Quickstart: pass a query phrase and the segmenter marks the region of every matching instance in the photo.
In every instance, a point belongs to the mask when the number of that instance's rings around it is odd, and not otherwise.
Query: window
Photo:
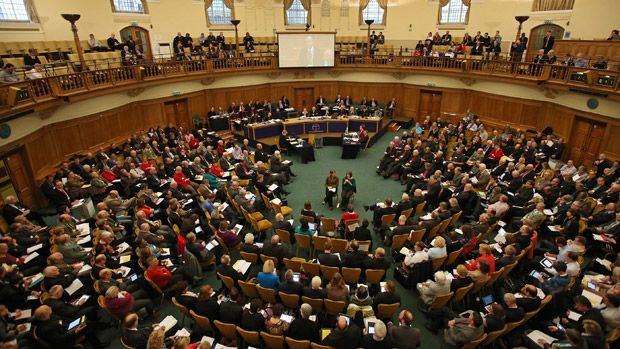
[[[210,5],[207,10],[208,17],[208,21],[210,25],[231,25],[230,21],[232,20],[232,9],[225,4],[223,0],[212,0]]]
[[[112,5],[113,3],[113,8],[114,12],[121,13],[138,13],[143,14],[147,13],[145,4],[144,4],[143,0],[113,0]]]
[[[439,24],[467,24],[469,11],[469,6],[465,4],[465,2],[470,3],[471,0],[452,0],[442,1],[440,0],[440,9]]]
[[[348,17],[349,15],[349,0],[342,0],[341,5],[340,12],[340,16],[343,17]]]
[[[301,0],[294,0],[291,5],[286,11],[287,25],[304,25],[308,23],[307,19],[308,17],[308,11],[304,7]]]
[[[384,25],[383,21],[384,17],[384,10],[379,4],[378,0],[369,0],[367,6],[362,10],[363,16],[363,21],[370,20],[374,20],[374,25]]]
[[[324,17],[330,17],[330,4],[329,0],[323,0],[321,6],[321,16]]]
[[[14,21],[27,22],[31,20],[30,14],[25,0],[0,0],[0,21]]]

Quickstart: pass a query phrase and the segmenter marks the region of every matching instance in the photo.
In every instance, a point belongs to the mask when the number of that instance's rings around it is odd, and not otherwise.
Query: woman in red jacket
[[[162,290],[173,286],[177,283],[182,280],[182,275],[174,275],[164,266],[159,264],[158,258],[152,256],[147,259],[147,264],[148,266],[145,275]]]
[[[180,189],[190,193],[193,195],[196,195],[196,190],[195,192],[194,186],[199,186],[195,183],[192,183],[186,175],[182,172],[182,168],[178,165],[175,170],[174,179],[174,180],[178,185]]]
[[[105,298],[104,303],[107,309],[113,314],[119,318],[124,318],[128,313],[135,312],[144,307],[149,314],[153,314],[153,309],[152,302],[148,299],[135,300],[132,294],[126,291],[120,291],[117,286],[111,286],[105,293]]]
[[[142,198],[138,198],[136,201],[136,211],[141,211],[145,213],[146,217],[150,219],[154,214],[154,209],[147,205],[145,200]]]
[[[466,264],[467,269],[471,271],[478,269],[478,265],[481,260],[486,260],[489,265],[490,269],[490,273],[495,273],[495,259],[492,253],[491,248],[488,244],[479,244],[479,250],[480,256],[471,262]]]
[[[499,145],[495,145],[493,149],[490,151],[489,156],[493,161],[498,162],[504,154],[502,149],[501,149]]]
[[[224,173],[224,171],[219,163],[220,162],[214,162],[209,171],[211,173],[217,177],[222,177]]]

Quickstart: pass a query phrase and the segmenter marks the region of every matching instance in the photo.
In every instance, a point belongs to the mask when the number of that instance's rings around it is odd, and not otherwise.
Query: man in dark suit
[[[294,294],[301,295],[303,291],[303,287],[301,283],[293,280],[294,278],[294,272],[290,269],[285,272],[284,279],[279,285],[278,291],[283,293],[290,294]]]
[[[543,49],[545,54],[547,54],[552,48],[553,50],[554,42],[554,38],[551,34],[551,30],[547,31],[545,36],[543,39],[543,45],[542,49]]]
[[[517,298],[516,303],[519,307],[523,308],[526,313],[533,311],[539,308],[541,303],[541,299],[537,295],[537,290],[536,286],[530,284],[526,284],[521,290],[520,292],[523,297]]]
[[[273,226],[274,232],[277,228],[278,229],[286,231],[290,234],[291,239],[291,243],[294,243],[294,236],[295,230],[294,228],[289,221],[284,220],[284,216],[280,213],[279,213],[275,215],[276,221]]]
[[[286,336],[296,340],[308,340],[312,342],[319,343],[320,341],[318,323],[309,319],[312,314],[312,308],[309,304],[305,303],[300,306],[300,317],[295,319],[290,325]]]
[[[220,321],[227,323],[231,323],[236,325],[240,325],[241,321],[242,312],[243,312],[242,306],[238,303],[239,295],[239,291],[233,287],[229,293],[229,301],[223,301],[220,305]]]
[[[407,224],[407,217],[404,215],[400,215],[398,218],[398,223],[396,227],[393,227],[389,229],[386,233],[385,240],[387,245],[391,244],[391,243],[393,236],[398,235],[404,235],[408,234],[412,231],[413,227],[413,226]]]
[[[49,297],[45,300],[44,304],[49,306],[52,310],[55,316],[56,316],[67,323],[89,313],[94,308],[90,307],[83,307],[84,301],[83,300],[77,305],[69,304],[62,299],[64,292],[64,288],[59,285],[54,285],[49,291]]]
[[[317,98],[317,99],[315,104],[319,107],[321,107],[325,105],[326,104],[326,100],[324,99],[322,95]]]
[[[359,250],[359,244],[357,240],[353,240],[350,245],[351,251],[344,256],[342,263],[342,267],[353,268],[362,268],[365,261],[369,258],[367,252]]]
[[[214,291],[210,285],[205,285],[200,288],[200,293],[195,305],[195,310],[196,314],[206,317],[212,322],[219,318],[220,305],[218,303],[216,298],[212,295]]]
[[[289,247],[280,243],[280,239],[278,235],[274,235],[271,239],[270,244],[266,244],[263,248],[263,254],[268,255],[266,256],[274,257],[278,259],[278,267],[282,267],[284,264],[284,258],[291,258],[291,253]]]
[[[385,250],[381,247],[376,249],[374,254],[372,258],[367,259],[363,265],[364,269],[379,269],[386,270],[392,265],[385,257]],[[385,279],[385,274],[384,277]]]
[[[232,278],[236,284],[242,277],[230,264],[231,262],[230,256],[225,254],[220,259],[220,265],[218,265],[216,269],[216,273]]]
[[[383,304],[389,304],[400,303],[401,299],[400,295],[396,294],[396,286],[393,280],[389,280],[385,282],[384,289],[373,298],[373,302],[372,306],[376,314],[378,310],[378,305]]]
[[[332,267],[336,267],[340,268],[341,266],[341,261],[339,257],[331,252],[332,246],[331,242],[327,241],[324,246],[324,252],[325,253],[319,254],[318,259],[319,264]]]
[[[51,205],[57,208],[62,206],[71,207],[71,200],[67,192],[65,191],[64,186],[61,180],[57,180],[54,184],[54,189],[49,193],[48,199]]]
[[[15,217],[19,216],[23,216],[29,220],[33,220],[45,227],[45,223],[37,212],[32,211],[27,207],[18,202],[17,197],[10,195],[5,198],[5,205],[2,209],[2,214],[6,221],[9,225],[15,222]]]
[[[321,288],[321,285],[322,281],[320,277],[321,276],[316,276],[312,278],[310,286],[306,287],[303,288],[302,295],[313,299],[322,299],[327,297],[327,294],[325,289]]]
[[[368,206],[364,206],[364,209],[373,211],[373,225],[378,228],[381,224],[381,217],[384,215],[396,213],[396,209],[392,206],[393,202],[391,198],[387,197],[382,206],[382,208],[376,205]]]
[[[420,347],[420,331],[414,327],[412,327],[413,320],[414,318],[412,313],[407,310],[403,310],[399,313],[397,325],[392,325],[388,323],[388,334],[392,340],[392,342],[398,345],[398,348],[405,349],[414,349]]]
[[[153,326],[147,326],[140,328],[138,328],[139,319],[137,314],[133,313],[126,316],[124,320],[122,337],[125,344],[132,347],[137,348],[147,348],[148,339],[154,328]]]
[[[362,332],[360,330],[354,323],[348,324],[346,318],[341,316],[337,320],[336,326],[324,340],[321,344],[323,345],[341,349],[353,349],[359,347]]]
[[[56,316],[53,313],[51,308],[45,304],[36,309],[34,313],[35,319],[34,324],[38,337],[42,338],[53,347],[60,347],[73,348],[77,339],[79,338],[86,326],[85,324],[81,324],[70,331],[67,330],[67,326]]]

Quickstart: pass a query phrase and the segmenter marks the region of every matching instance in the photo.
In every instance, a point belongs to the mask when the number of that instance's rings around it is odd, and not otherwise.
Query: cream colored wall
[[[82,15],[78,23],[81,38],[86,40],[88,33],[93,33],[103,42],[112,30],[116,32],[134,21],[151,31],[151,43],[170,42],[177,31],[190,32],[195,38],[202,32],[207,32],[204,4],[201,0],[148,0],[149,15],[112,14],[110,0],[33,0],[41,20],[40,31],[22,31],[0,30],[0,41],[71,40],[72,36],[68,23],[60,17],[60,13],[78,13]],[[531,17],[524,25],[525,32],[529,34],[530,29],[549,20],[571,32],[571,38],[589,39],[607,37],[611,29],[618,26],[617,15],[620,11],[620,0],[576,0],[573,11],[531,13],[532,0],[472,0],[469,25],[459,29],[450,29],[453,34],[460,37],[466,30],[472,35],[478,30],[492,34],[499,29],[505,39],[512,40],[516,32],[517,24],[514,15],[527,15]],[[424,38],[429,31],[445,31],[437,27],[438,0],[390,0],[387,17],[387,26],[376,29],[385,32],[387,40],[396,44]],[[235,0],[235,16],[241,20],[240,34],[250,31],[254,36],[271,36],[276,31],[285,31],[282,0]],[[365,28],[358,26],[358,0],[349,0],[349,16],[341,17],[342,0],[329,0],[330,16],[323,18],[321,8],[323,0],[312,0],[312,20],[313,30],[328,31],[337,31],[339,35],[362,36],[366,33]],[[233,32],[228,29],[225,35],[232,36]],[[211,28],[218,33],[221,28]]]
[[[546,97],[541,89],[536,87],[493,81],[480,80],[469,86],[456,77],[440,76],[417,74],[408,75],[401,80],[396,79],[391,73],[371,72],[358,73],[352,72],[346,72],[334,78],[328,71],[323,70],[306,79],[298,79],[293,71],[284,71],[276,78],[271,78],[264,74],[219,77],[210,85],[206,87],[199,80],[187,81],[150,87],[136,97],[130,97],[125,93],[115,93],[68,104],[60,107],[50,116],[41,117],[38,113],[33,113],[8,122],[12,129],[12,135],[7,139],[0,139],[0,147],[13,142],[37,130],[43,126],[91,115],[118,107],[132,102],[169,97],[178,91],[183,94],[187,94],[208,89],[213,89],[259,85],[270,83],[293,83],[313,81],[329,81],[389,83],[401,83],[420,86],[426,86],[430,83],[439,88],[448,88],[469,89],[475,91],[496,94],[500,93],[505,96],[550,102],[586,112],[593,112],[587,108],[586,103],[590,96],[561,91],[554,100]],[[615,118],[619,118],[620,102],[603,99],[599,99],[599,107],[594,111],[598,114]],[[225,106],[231,101],[222,101],[217,106]],[[501,118],[501,114],[496,117]]]

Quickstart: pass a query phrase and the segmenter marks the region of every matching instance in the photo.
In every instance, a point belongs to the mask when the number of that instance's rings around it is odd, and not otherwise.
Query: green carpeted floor
[[[403,188],[398,181],[384,179],[375,173],[376,168],[386,146],[396,133],[387,132],[370,148],[365,151],[361,151],[356,159],[341,160],[341,146],[328,146],[315,150],[316,161],[306,164],[301,164],[299,156],[294,154],[285,157],[293,161],[293,172],[297,175],[286,188],[291,193],[288,197],[288,205],[294,209],[295,226],[298,224],[299,213],[305,201],[310,199],[316,212],[338,220],[343,211],[336,208],[331,212],[326,206],[321,205],[324,195],[324,181],[330,170],[334,169],[341,180],[347,170],[351,170],[357,184],[357,192],[354,202],[355,210],[360,213],[361,218],[372,219],[372,212],[365,212],[363,206],[382,201],[388,196],[392,197],[395,202],[399,201]],[[418,309],[419,298],[414,290],[406,289],[396,282],[401,298],[401,308],[411,310],[415,315],[414,326],[422,332],[422,348],[440,348],[441,337],[432,334],[424,327],[425,317]],[[181,320],[181,315],[169,301],[165,301],[161,311],[160,319],[169,314],[175,314]],[[216,288],[220,288],[220,281],[215,278],[214,271],[209,271],[203,283],[208,283]],[[120,341],[116,338],[110,348],[122,348]],[[383,246],[378,237],[374,236],[373,246]],[[393,267],[387,273],[387,279],[393,279]],[[231,257],[235,260],[240,257],[237,253]],[[189,329],[189,321],[185,320],[185,327]],[[387,254],[391,253],[388,247]]]

